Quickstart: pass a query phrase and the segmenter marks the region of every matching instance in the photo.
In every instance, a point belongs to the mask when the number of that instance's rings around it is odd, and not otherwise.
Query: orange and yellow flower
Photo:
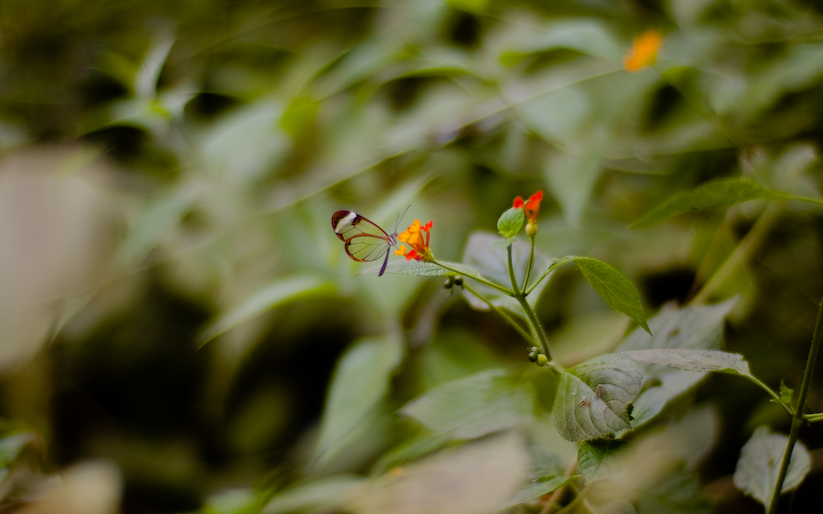
[[[658,31],[651,29],[636,37],[631,48],[625,57],[624,62],[624,68],[630,72],[636,72],[654,64],[657,58],[658,52],[662,44],[662,37]]]
[[[428,246],[429,245],[430,231],[434,222],[430,221],[422,227],[419,220],[415,220],[413,224],[405,231],[398,235],[398,240],[404,243],[408,243],[411,248],[409,251],[404,244],[396,250],[395,255],[404,255],[407,261],[414,259],[418,261],[431,261],[433,256]]]

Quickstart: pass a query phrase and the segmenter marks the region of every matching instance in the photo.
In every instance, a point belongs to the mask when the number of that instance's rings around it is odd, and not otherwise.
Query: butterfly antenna
[[[411,206],[411,204],[403,211],[402,215],[398,213],[398,216],[396,220],[396,223],[394,232],[397,233],[397,231],[400,225],[400,222],[406,214]]]

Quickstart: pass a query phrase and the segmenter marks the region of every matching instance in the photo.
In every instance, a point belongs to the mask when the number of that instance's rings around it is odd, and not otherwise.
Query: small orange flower
[[[542,191],[538,191],[529,197],[528,201],[524,201],[522,197],[519,196],[514,199],[513,206],[515,208],[523,208],[527,221],[526,231],[529,236],[534,236],[537,231],[537,217],[543,195]]]
[[[434,259],[429,247],[430,230],[434,222],[430,221],[426,225],[421,225],[419,220],[415,220],[413,224],[405,231],[398,235],[398,240],[409,244],[412,250],[407,250],[406,246],[402,245],[396,250],[395,255],[403,255],[407,260],[429,261]]]
[[[630,72],[635,72],[652,65],[656,61],[658,52],[662,44],[662,36],[655,29],[650,29],[635,38],[632,47],[624,59],[624,68]]]

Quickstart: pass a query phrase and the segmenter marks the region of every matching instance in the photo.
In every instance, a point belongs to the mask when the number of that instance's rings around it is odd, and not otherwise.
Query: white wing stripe
[[[352,223],[357,216],[357,215],[354,211],[350,212],[338,222],[335,228],[335,232],[339,234],[346,228],[352,225]]]

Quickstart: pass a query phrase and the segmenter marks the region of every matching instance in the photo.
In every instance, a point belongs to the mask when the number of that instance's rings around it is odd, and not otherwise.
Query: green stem
[[[823,298],[819,305],[817,320],[799,394],[798,403],[794,413],[786,449],[768,511],[769,514],[776,514],[781,490],[786,476],[794,446],[798,438],[800,430],[805,423],[805,417],[803,413],[804,406],[810,385],[813,371],[817,358],[823,333]]]
[[[778,394],[757,378],[752,375],[748,375],[744,378],[746,378],[758,385],[762,389],[768,393],[772,398],[783,406],[783,407],[790,416],[793,416],[795,413],[794,409],[789,405],[787,405],[781,401],[782,399],[779,394]]]
[[[526,314],[532,329],[539,342],[541,349],[550,363],[552,360],[547,339],[543,330],[533,310],[523,294],[525,293],[522,293],[514,298],[518,300],[518,301]]]
[[[521,334],[531,345],[535,344],[534,338],[518,323],[511,317],[502,310],[472,288],[465,282],[464,282],[462,286],[471,293],[488,305],[490,308],[501,316]]]
[[[525,293],[526,296],[531,293],[543,279],[547,277],[550,273],[560,266],[574,260],[575,256],[567,256],[557,259],[556,257],[552,262],[548,268],[540,277]]]
[[[512,289],[515,297],[519,296],[521,293],[521,291],[517,283],[517,282],[513,266],[512,249],[513,244],[509,244],[507,247],[508,271],[510,280],[512,285]]]
[[[530,277],[531,272],[533,267],[534,257],[534,250],[535,240],[534,236],[530,236],[530,249],[528,265],[525,276],[523,286],[524,290],[528,289],[528,285]]]
[[[486,279],[478,275],[471,274],[467,274],[434,259],[429,262],[460,275],[474,280],[499,291],[509,296],[513,296],[514,295],[513,291],[500,285]]]
[[[817,413],[815,414],[809,414],[805,416],[806,421],[811,423],[812,422],[816,422],[823,421],[823,413]]]

